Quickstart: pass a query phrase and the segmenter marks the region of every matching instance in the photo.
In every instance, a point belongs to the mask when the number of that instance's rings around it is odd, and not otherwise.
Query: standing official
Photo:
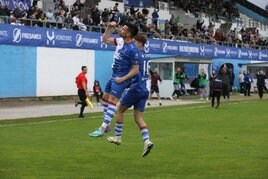
[[[86,66],[82,66],[81,68],[82,72],[78,74],[78,76],[76,78],[76,83],[78,90],[78,94],[80,101],[75,104],[76,107],[78,104],[82,104],[81,105],[80,111],[79,118],[84,118],[84,116],[83,114],[85,106],[87,106],[86,100],[87,96],[89,96],[87,88],[87,81],[88,83],[86,75],[87,73],[87,68]]]

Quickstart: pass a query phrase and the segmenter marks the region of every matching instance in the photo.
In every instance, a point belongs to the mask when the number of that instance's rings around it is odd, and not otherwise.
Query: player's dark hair
[[[134,38],[136,41],[141,42],[143,46],[144,46],[147,41],[147,39],[143,34],[139,33],[140,34],[137,34]]]
[[[86,66],[82,66],[81,68],[82,72],[85,68],[88,68]]]
[[[128,27],[128,31],[132,34],[131,35],[132,38],[137,35],[139,30],[138,27],[133,24],[129,23],[124,24]]]

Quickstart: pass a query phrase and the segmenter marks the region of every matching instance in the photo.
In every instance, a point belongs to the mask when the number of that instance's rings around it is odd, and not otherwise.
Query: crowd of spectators
[[[239,11],[235,6],[234,8],[235,0],[177,0],[176,2],[178,6],[179,7],[183,9],[186,13],[190,13],[194,14],[195,18],[199,16],[201,12],[209,14],[215,16],[215,20],[217,20],[220,16],[228,18],[230,21],[232,18],[239,17],[240,15]]]
[[[114,21],[119,25],[129,22],[135,24],[140,30],[149,36],[147,37],[173,40],[190,41],[196,43],[203,43],[236,46],[237,47],[247,47],[268,46],[268,42],[260,36],[257,29],[247,30],[243,28],[241,30],[233,29],[227,31],[220,28],[214,31],[214,20],[211,21],[208,26],[204,25],[204,20],[197,20],[196,24],[189,28],[180,23],[180,18],[172,16],[171,18],[166,20],[160,25],[160,18],[158,14],[159,9],[155,9],[149,17],[149,10],[145,8],[141,9],[135,8],[133,6],[129,8],[125,8],[123,12],[120,12],[117,2],[112,9],[106,8],[101,10],[96,6],[89,10],[87,14],[83,14],[84,5],[78,0],[70,7],[65,4],[64,0],[54,0],[54,7],[50,7],[47,12],[43,12],[34,2],[32,6],[27,12],[22,10],[18,6],[12,11],[9,10],[7,6],[0,5],[0,16],[11,16],[11,24],[36,26],[43,27],[79,30],[88,31],[95,31],[102,32],[109,21]],[[191,13],[197,16],[203,11],[215,11],[217,16],[225,16],[228,18],[238,17],[239,13],[237,9],[233,8],[233,0],[196,0],[178,0],[178,6],[185,10],[186,13]]]

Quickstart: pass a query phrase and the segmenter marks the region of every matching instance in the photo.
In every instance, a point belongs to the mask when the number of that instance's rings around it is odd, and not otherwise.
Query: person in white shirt
[[[238,81],[239,79],[240,89],[240,95],[243,95],[244,94],[245,84],[244,79],[245,71],[242,72],[242,70],[239,74]]]

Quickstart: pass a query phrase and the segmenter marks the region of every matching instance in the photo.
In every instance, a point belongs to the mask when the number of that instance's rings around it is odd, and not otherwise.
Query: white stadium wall
[[[36,80],[37,84],[36,85],[36,96],[52,96],[73,95],[77,95],[77,90],[75,82],[75,78],[77,74],[81,72],[81,66],[86,65],[88,68],[88,75],[87,73],[88,80],[88,84],[93,84],[94,81],[95,53],[93,50],[67,49],[57,48],[53,48],[37,47],[37,65],[36,70],[37,68]]]

